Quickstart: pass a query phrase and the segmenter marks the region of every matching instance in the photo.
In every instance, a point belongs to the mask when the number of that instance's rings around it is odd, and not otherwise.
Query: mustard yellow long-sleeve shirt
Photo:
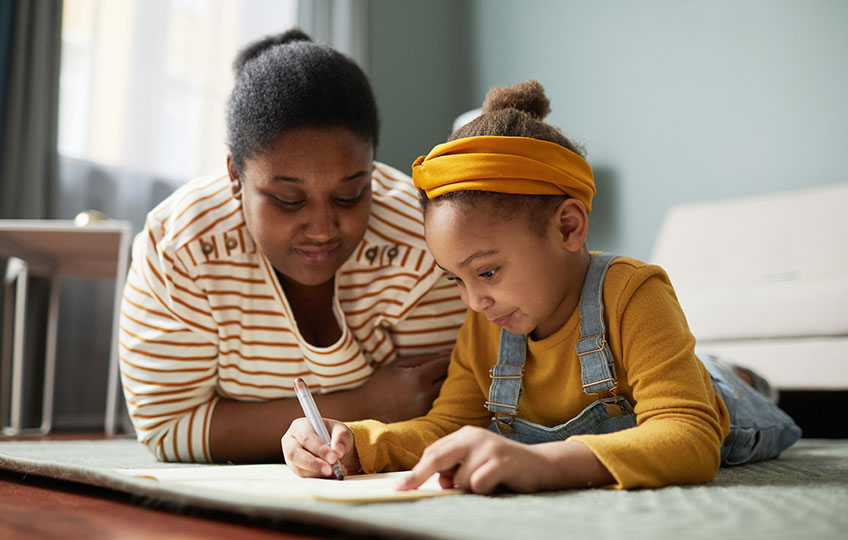
[[[625,395],[634,406],[638,425],[634,428],[602,435],[582,435],[571,437],[587,445],[615,478],[617,488],[653,487],[710,482],[720,464],[720,446],[730,427],[727,409],[713,388],[708,373],[693,352],[695,343],[668,277],[661,268],[629,258],[617,258],[611,265],[605,281],[603,297],[609,345],[615,359],[619,395]],[[446,380],[436,401],[426,416],[389,425],[371,420],[350,423],[363,472],[409,469],[416,464],[425,448],[435,440],[466,425],[489,426],[491,415],[484,406],[491,381],[488,369],[497,362],[500,328],[469,309],[467,320],[461,329]],[[583,393],[579,361],[574,350],[579,336],[579,313],[576,308],[564,326],[552,335],[538,342],[529,338],[519,417],[551,428],[575,417],[596,398]]]

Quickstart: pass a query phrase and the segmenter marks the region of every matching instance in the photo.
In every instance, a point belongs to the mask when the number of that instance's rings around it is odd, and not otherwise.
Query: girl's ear
[[[230,179],[230,185],[234,198],[239,199],[241,198],[243,185],[231,155],[227,155],[227,168]]]
[[[555,212],[555,216],[558,235],[558,240],[566,250],[574,252],[581,250],[584,247],[588,231],[588,213],[583,203],[574,198],[567,198],[557,208]]]

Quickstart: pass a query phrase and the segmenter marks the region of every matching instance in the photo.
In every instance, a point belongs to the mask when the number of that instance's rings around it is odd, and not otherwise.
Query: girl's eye
[[[496,268],[479,274],[479,276],[488,279],[490,279],[494,277],[499,268]]]
[[[446,275],[445,278],[449,281],[454,282],[458,284],[462,283],[462,281],[459,277],[451,275]]]

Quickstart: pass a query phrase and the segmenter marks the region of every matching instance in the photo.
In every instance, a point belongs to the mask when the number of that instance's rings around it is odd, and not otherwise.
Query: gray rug
[[[776,461],[720,470],[712,484],[625,492],[599,489],[524,495],[477,496],[461,495],[408,501],[361,504],[245,496],[226,496],[203,489],[167,485],[110,471],[115,468],[209,467],[213,466],[157,463],[144,447],[129,438],[98,441],[0,441],[0,468],[103,487],[170,504],[229,512],[403,538],[464,540],[593,538],[658,539],[844,539],[848,538],[848,440],[803,439]]]

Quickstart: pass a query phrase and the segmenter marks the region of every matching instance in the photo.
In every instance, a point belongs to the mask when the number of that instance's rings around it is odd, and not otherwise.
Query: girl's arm
[[[370,473],[411,469],[420,459],[426,448],[438,439],[467,425],[488,426],[491,414],[483,407],[487,396],[482,389],[488,387],[490,380],[488,373],[489,363],[484,359],[493,357],[497,350],[485,350],[486,345],[495,346],[487,341],[480,343],[474,339],[477,333],[474,329],[475,324],[488,323],[485,317],[471,317],[467,319],[459,332],[446,379],[437,399],[426,416],[392,424],[388,424],[372,420],[361,421],[348,424],[353,434],[359,463],[363,472]]]
[[[694,353],[695,342],[667,275],[659,267],[634,263],[635,271],[624,272],[626,280],[621,278],[623,265],[612,266],[606,280],[620,283],[615,293],[616,303],[607,303],[609,322],[610,344],[619,369],[619,384],[622,394],[631,396],[638,421],[638,427],[612,433],[576,436],[575,438],[590,448],[616,479],[615,487],[622,489],[704,483],[712,480],[720,463],[720,449],[728,424],[727,410],[713,388],[709,375]]]
[[[579,442],[569,440],[530,445],[514,442],[486,429],[468,426],[437,441],[426,449],[420,461],[398,487],[405,490],[416,488],[434,474],[439,473],[441,487],[462,489],[476,493],[484,494],[493,493],[500,485],[519,492],[527,493],[554,489],[581,488],[605,485],[613,482],[613,477],[587,446]]]

